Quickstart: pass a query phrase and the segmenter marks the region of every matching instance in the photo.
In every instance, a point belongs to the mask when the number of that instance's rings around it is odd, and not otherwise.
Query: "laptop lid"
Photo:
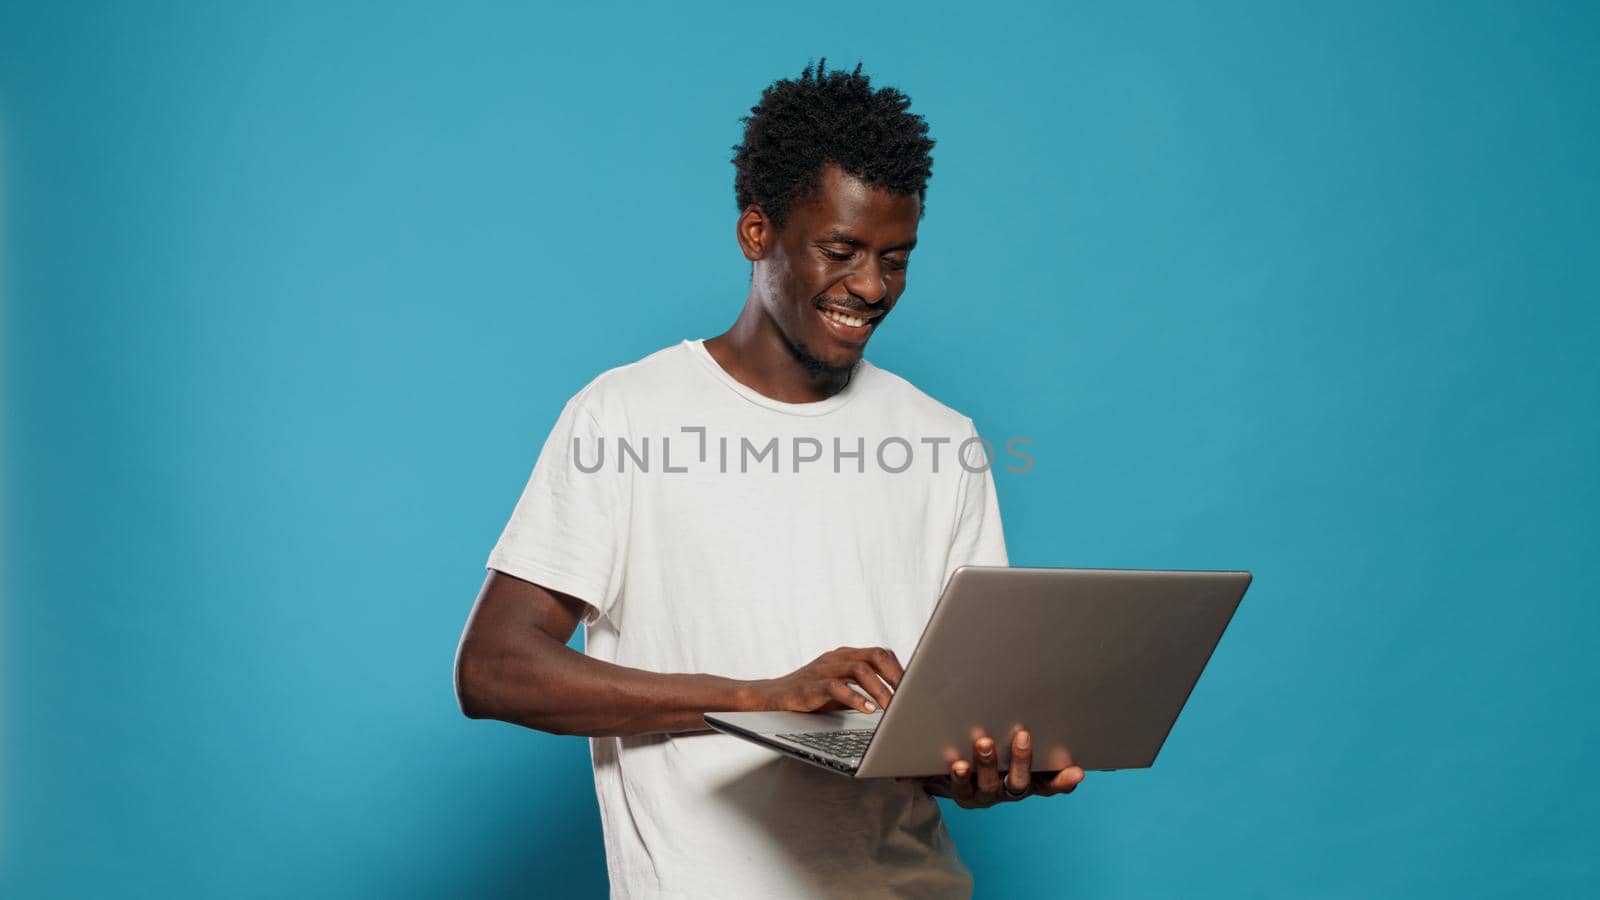
[[[1152,765],[1252,579],[1248,572],[978,567],[961,567],[953,573],[908,665],[907,670],[855,774],[859,777],[941,774],[957,758],[970,757],[973,737],[981,728],[996,740],[1001,769],[1009,767],[1010,738],[1019,727],[1028,728],[1034,747],[1034,771],[1054,771],[1072,763],[1093,770],[1140,768]]]

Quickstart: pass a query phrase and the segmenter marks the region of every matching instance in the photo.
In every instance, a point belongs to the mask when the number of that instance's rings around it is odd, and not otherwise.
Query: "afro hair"
[[[853,72],[827,71],[825,56],[813,67],[808,64],[798,80],[782,79],[765,88],[757,105],[741,121],[746,124],[742,142],[734,148],[736,202],[740,211],[757,204],[779,229],[783,228],[792,205],[813,196],[820,188],[822,170],[830,162],[862,181],[898,194],[916,194],[926,204],[926,185],[932,173],[931,140],[925,119],[907,111],[911,99],[892,86],[873,89],[859,62]]]

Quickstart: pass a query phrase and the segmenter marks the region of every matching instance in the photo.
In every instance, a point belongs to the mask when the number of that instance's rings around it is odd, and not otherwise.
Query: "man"
[[[967,896],[973,887],[929,794],[969,807],[1072,790],[1084,776],[1080,768],[1030,776],[1028,734],[1009,735],[1018,765],[998,774],[993,740],[984,734],[946,776],[920,780],[850,780],[704,728],[707,710],[875,710],[887,705],[946,577],[960,564],[1007,564],[994,483],[971,421],[863,358],[863,348],[904,293],[931,168],[926,124],[894,88],[873,89],[861,70],[827,72],[824,62],[766,88],[736,149],[737,243],[753,267],[748,299],[733,326],[713,339],[683,342],[601,375],[568,402],[488,563],[490,573],[466,626],[457,660],[457,691],[464,712],[555,733],[589,736],[614,897]],[[565,646],[581,620],[587,627],[582,655]]]

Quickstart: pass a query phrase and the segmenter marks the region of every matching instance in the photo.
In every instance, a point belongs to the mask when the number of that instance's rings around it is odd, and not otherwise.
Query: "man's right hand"
[[[887,704],[904,670],[892,651],[881,648],[843,648],[824,654],[799,670],[779,678],[751,680],[696,673],[659,673],[621,666],[579,653],[566,645],[581,622],[585,601],[491,569],[464,631],[456,662],[456,688],[463,713],[472,718],[492,718],[556,734],[577,734],[598,737],[705,732],[705,711],[823,711],[849,708],[869,713]]]
[[[904,673],[903,667],[894,653],[886,648],[858,648],[842,647],[821,655],[810,663],[790,674],[758,683],[763,707],[770,710],[801,712],[827,711],[847,708],[872,713],[887,706]],[[851,684],[858,685],[866,692],[866,696],[852,688]]]

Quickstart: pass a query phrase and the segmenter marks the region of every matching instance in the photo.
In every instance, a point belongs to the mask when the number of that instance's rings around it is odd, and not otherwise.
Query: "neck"
[[[741,383],[774,400],[792,403],[816,402],[837,394],[849,383],[851,372],[834,373],[814,371],[806,365],[765,310],[753,289],[742,311],[731,327],[721,334],[705,341],[706,349],[724,370]]]

